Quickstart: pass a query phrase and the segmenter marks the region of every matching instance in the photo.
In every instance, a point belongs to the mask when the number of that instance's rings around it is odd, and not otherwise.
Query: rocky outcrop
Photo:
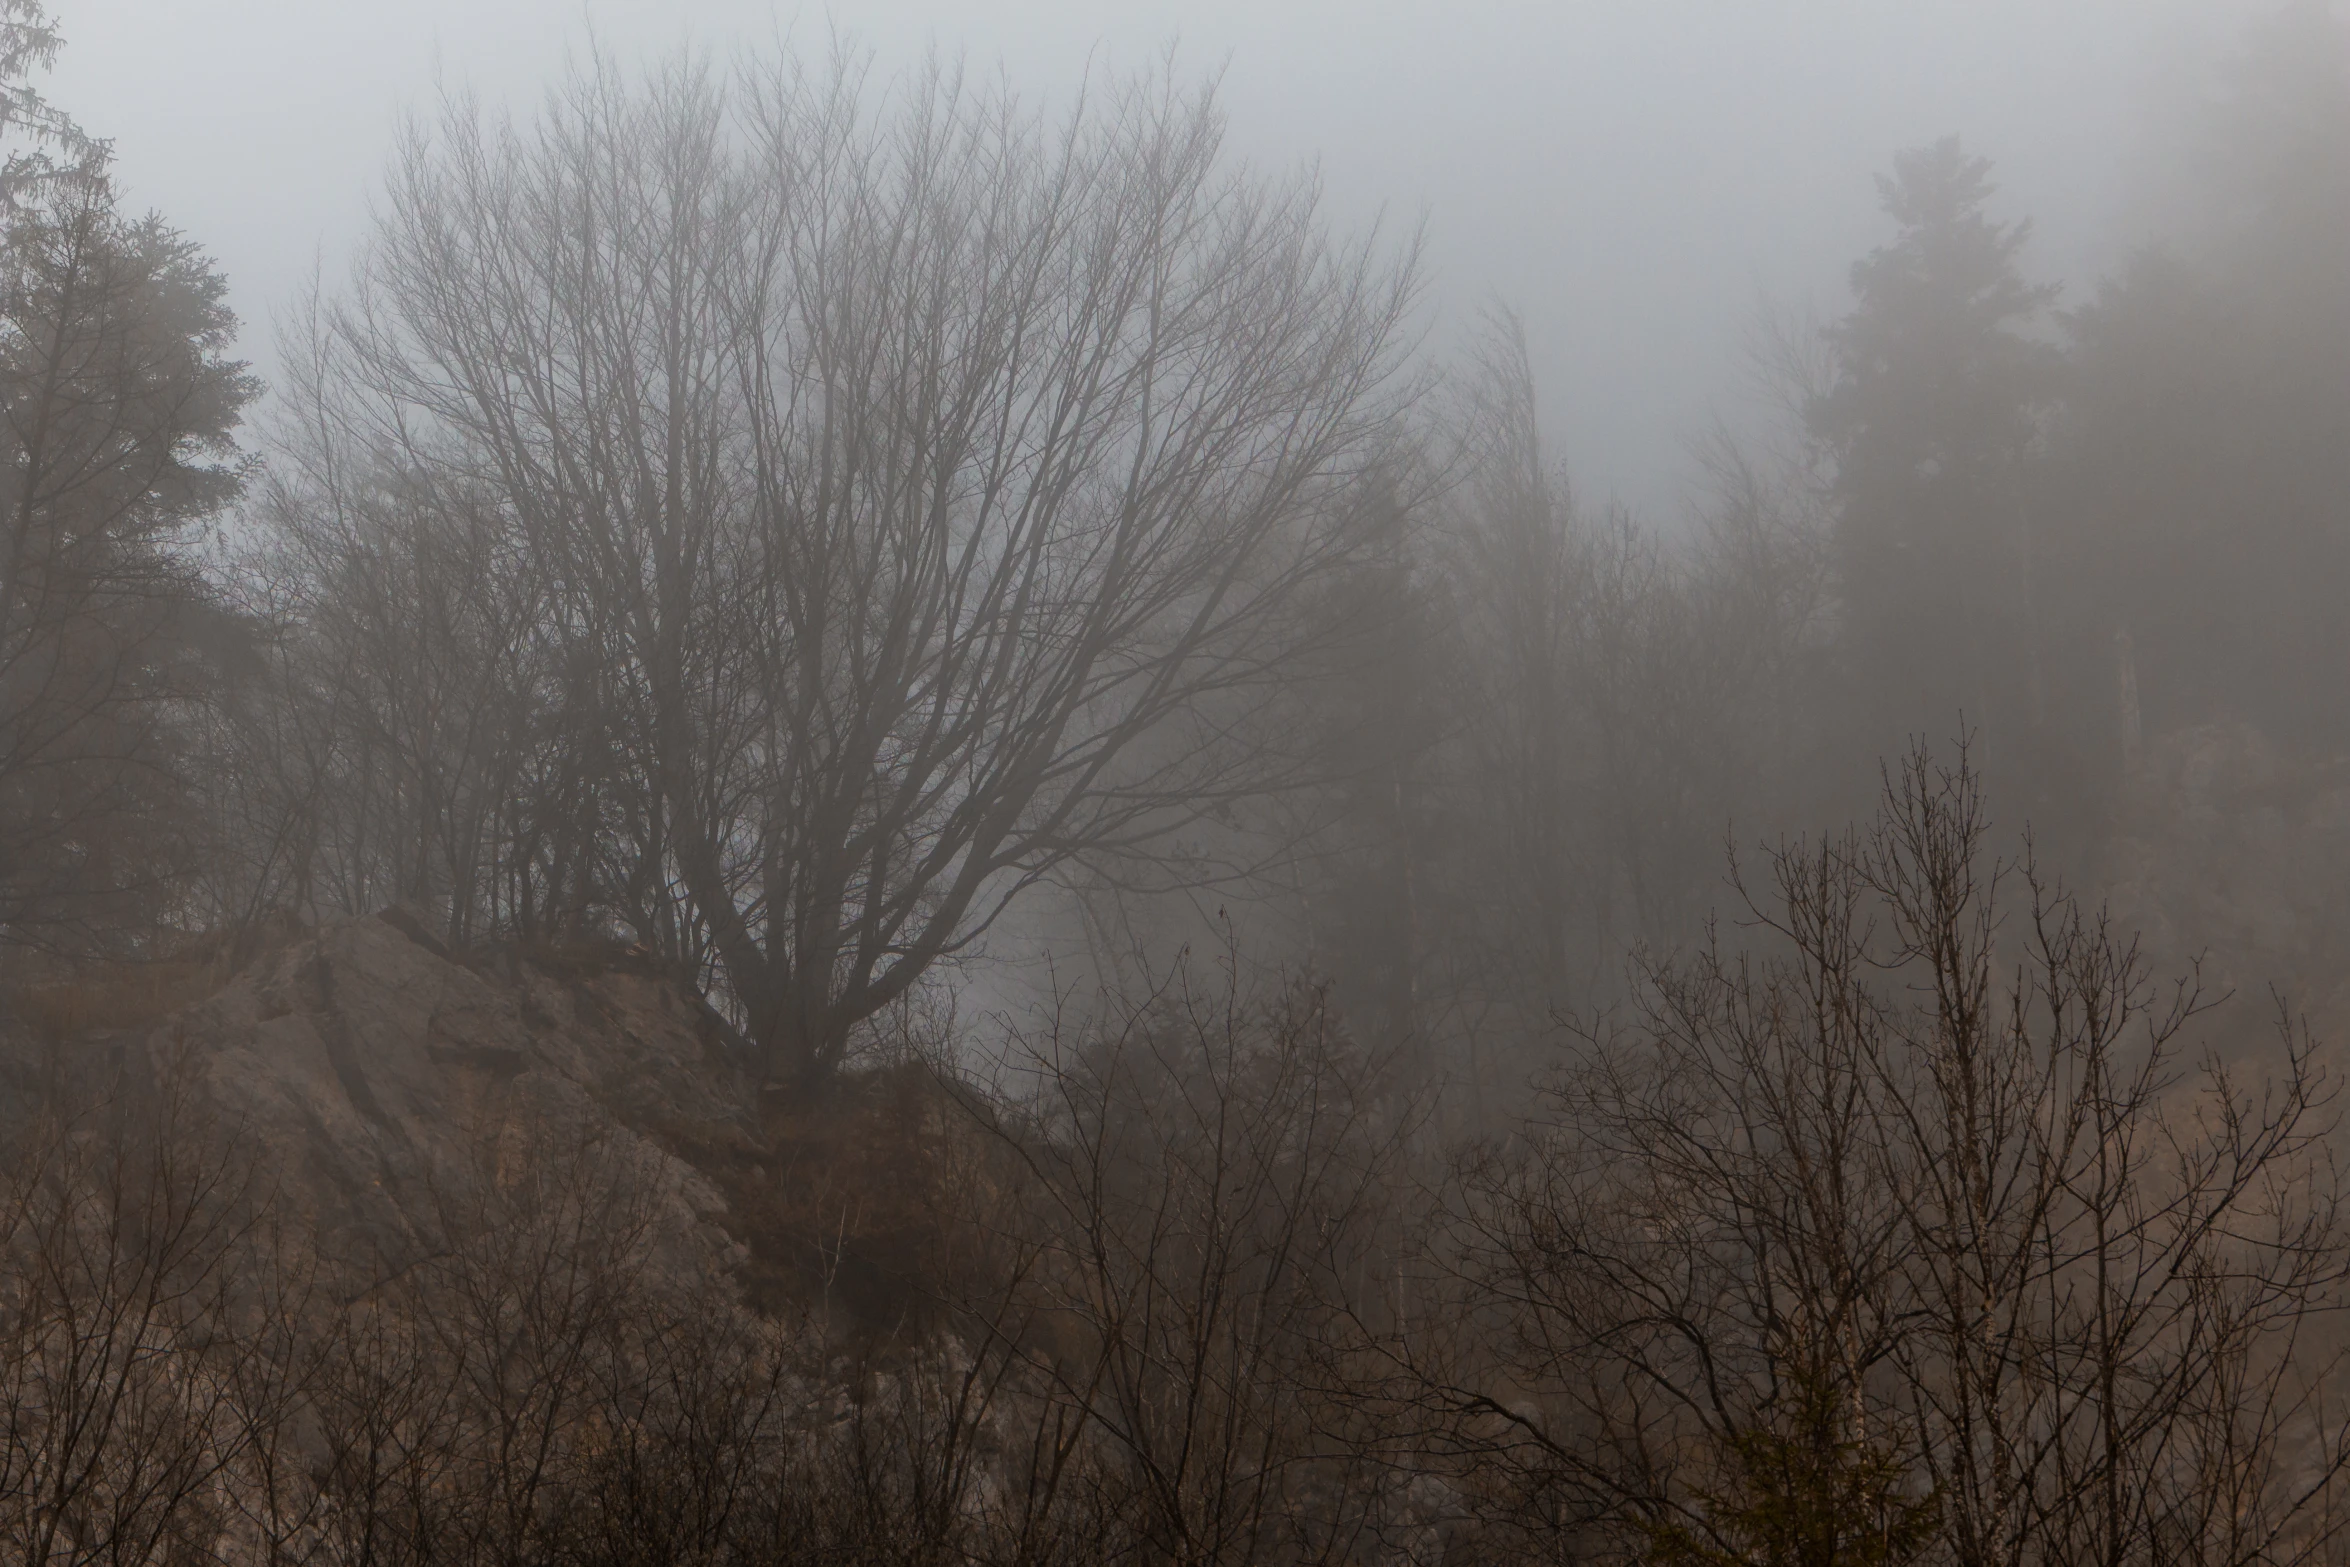
[[[720,1263],[739,1247],[725,1227],[727,1200],[705,1172],[679,1151],[748,1140],[752,1102],[746,1080],[729,1058],[726,1026],[687,987],[616,954],[507,951],[488,955],[454,954],[397,912],[329,925],[261,959],[212,996],[139,1036],[72,1046],[152,1086],[171,1076],[194,1086],[213,1125],[240,1143],[277,1202],[328,1259],[366,1278],[436,1251],[471,1195],[516,1178],[518,1161],[576,1149],[633,1172],[662,1209],[653,1227],[671,1264],[686,1269]]]
[[[989,1108],[922,1057],[885,1053],[808,1094],[758,1094],[739,1036],[687,984],[609,945],[452,952],[416,920],[394,910],[297,934],[199,1001],[146,1028],[58,1031],[0,1017],[0,1149],[26,1117],[63,1105],[126,1105],[176,1084],[196,1100],[204,1123],[233,1140],[268,1197],[272,1220],[314,1246],[344,1296],[447,1250],[493,1206],[548,1202],[549,1170],[627,1184],[656,1265],[696,1286],[719,1279],[757,1310],[798,1320],[817,1315],[842,1334],[919,1329],[955,1252],[955,1203],[1003,1148],[987,1131]]]

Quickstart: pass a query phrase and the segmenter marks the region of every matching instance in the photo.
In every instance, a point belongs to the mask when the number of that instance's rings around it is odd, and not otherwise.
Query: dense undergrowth
[[[1649,968],[1637,1010],[1561,1034],[1545,1085],[1506,1137],[1448,1142],[1434,1087],[1353,1044],[1318,985],[1244,989],[1187,975],[1027,1040],[987,1082],[915,1056],[853,1072],[819,1092],[767,1101],[728,1134],[670,1126],[660,1136],[724,1192],[729,1248],[679,1249],[650,1143],[513,1119],[482,1140],[474,1169],[434,1187],[430,1246],[401,1259],[328,1254],[301,1230],[299,1194],[206,1106],[200,1061],[168,1025],[137,1046],[147,1075],[93,1061],[13,1125],[0,1190],[0,1550],[34,1563],[1240,1563],[1502,1561],[2101,1563],[2333,1561],[2350,1433],[2335,1405],[2345,1252],[2318,1046],[2287,1026],[2274,1073],[2255,1083],[2186,1055],[2203,999],[2154,984],[2127,938],[2020,867],[1990,859],[1975,780],[1915,757],[1869,832],[1780,852],[1754,879],[1755,940]]]

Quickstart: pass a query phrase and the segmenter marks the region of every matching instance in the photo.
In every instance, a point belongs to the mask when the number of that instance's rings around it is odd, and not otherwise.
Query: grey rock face
[[[361,1274],[397,1269],[446,1245],[451,1217],[483,1188],[516,1180],[521,1162],[579,1150],[632,1170],[664,1210],[654,1227],[669,1262],[682,1268],[716,1264],[731,1246],[719,1224],[725,1199],[675,1148],[738,1133],[749,1126],[749,1088],[726,1059],[724,1028],[686,988],[653,973],[602,964],[452,955],[397,915],[336,923],[260,961],[214,996],[156,1028],[136,1047],[149,1074],[175,1069],[195,1076],[219,1125],[248,1150],[284,1210],[304,1224],[327,1259]]]

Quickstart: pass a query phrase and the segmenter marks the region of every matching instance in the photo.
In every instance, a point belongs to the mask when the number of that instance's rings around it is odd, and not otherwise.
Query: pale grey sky
[[[2080,286],[2134,238],[2123,215],[2133,139],[2152,86],[2225,41],[2256,0],[1185,0],[841,0],[829,7],[725,0],[50,0],[68,44],[45,89],[94,133],[113,138],[131,200],[160,209],[222,261],[257,364],[268,370],[270,325],[319,262],[333,280],[352,254],[401,109],[429,106],[436,76],[526,106],[590,35],[618,57],[792,35],[818,46],[834,24],[896,61],[935,45],[1004,70],[1042,98],[1065,91],[1092,62],[1139,63],[1176,38],[1185,65],[1224,72],[1233,147],[1262,164],[1319,160],[1340,214],[1427,218],[1440,334],[1496,294],[1523,312],[1543,384],[1547,427],[1584,489],[1665,515],[1681,495],[1684,440],[1738,395],[1737,343],[1761,293],[1837,308],[1848,262],[1882,237],[1870,180],[1895,150],[1955,130],[1999,163],[2006,209],[2038,219],[2034,271]]]

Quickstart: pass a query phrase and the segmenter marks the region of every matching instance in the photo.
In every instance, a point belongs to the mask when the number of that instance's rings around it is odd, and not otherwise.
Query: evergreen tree
[[[2033,637],[2034,539],[2028,476],[2055,367],[2052,349],[2029,331],[2055,291],[2025,282],[2017,263],[2030,226],[1994,221],[1985,210],[1993,191],[1989,164],[1951,138],[1897,156],[1892,174],[1878,181],[1884,209],[1901,227],[1896,239],[1853,267],[1854,310],[1829,332],[1839,373],[1810,410],[1812,429],[1836,458],[1834,551],[1842,606],[1841,641],[1855,718],[1871,755],[1888,750],[1905,730],[1946,730],[1960,712],[1997,733],[2042,719]]]
[[[2143,254],[2069,320],[2073,365],[2056,447],[2069,622],[2115,649],[2103,687],[2126,751],[2135,733],[2217,721],[2249,721],[2280,742],[2329,755],[2350,746],[2350,638],[2339,600],[2350,566],[2350,26],[2321,4],[2296,4],[2250,30],[2243,50],[2224,65],[2193,129],[2189,205],[2168,248]]]
[[[122,938],[129,926],[163,915],[200,835],[190,807],[189,719],[208,682],[208,651],[227,627],[191,556],[196,533],[237,495],[244,471],[232,434],[257,384],[228,353],[235,329],[222,278],[197,248],[157,219],[122,215],[98,150],[13,79],[0,85],[5,122],[21,144],[6,150],[0,221],[0,940],[58,946]],[[55,46],[35,7],[0,7],[0,67],[22,71]],[[74,151],[72,163],[52,162],[44,148]]]

